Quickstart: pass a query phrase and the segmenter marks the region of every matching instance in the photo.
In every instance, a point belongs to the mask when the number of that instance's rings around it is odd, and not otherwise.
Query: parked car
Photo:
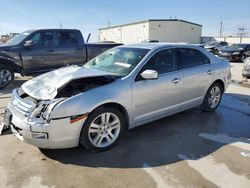
[[[248,78],[250,78],[250,57],[246,58],[244,61],[244,65],[242,71],[242,76]]]
[[[206,43],[204,47],[210,52],[216,55],[217,55],[220,49],[224,49],[223,48],[228,46],[228,43],[224,41],[219,41],[221,42],[215,41],[214,42]]]
[[[204,110],[212,112],[218,107],[222,96],[230,82],[230,67],[228,61],[213,55],[203,48],[196,45],[153,43],[140,43],[140,44],[120,46],[109,50],[91,60],[82,67],[76,66],[64,67],[37,77],[28,81],[12,92],[12,98],[5,112],[5,119],[6,125],[10,125],[13,133],[21,140],[41,148],[67,148],[76,146],[80,143],[92,151],[102,151],[110,148],[115,145],[126,129],[130,129],[149,122],[198,106]]]
[[[218,55],[227,59],[230,61],[239,61],[243,62],[246,57],[250,56],[250,44],[233,44],[228,47],[219,50],[219,51]]]
[[[149,39],[145,40],[144,40],[140,43],[147,43],[160,42],[159,40]]]
[[[83,64],[89,60],[110,48],[114,47],[122,44],[111,43],[107,44],[101,43],[85,43],[82,35],[79,30],[71,29],[45,29],[41,30],[32,30],[26,31],[16,36],[7,42],[6,44],[0,45],[0,89],[5,87],[14,80],[14,73],[20,73],[23,75],[35,75],[43,73],[60,67],[74,64],[79,65]]]

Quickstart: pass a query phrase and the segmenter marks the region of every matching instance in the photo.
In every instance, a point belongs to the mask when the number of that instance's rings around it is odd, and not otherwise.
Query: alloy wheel
[[[219,87],[218,86],[214,86],[211,90],[209,95],[208,102],[211,109],[216,108],[219,103],[221,96],[221,91]]]
[[[118,138],[121,128],[121,123],[119,119],[114,113],[106,112],[105,112],[96,117],[91,123],[88,130],[88,136],[91,143],[96,147],[102,148],[110,145]]]
[[[247,56],[243,55],[241,57],[241,61],[244,62],[244,61],[246,57]]]
[[[0,72],[0,87],[4,87],[5,86],[9,83],[10,83],[12,79],[12,75],[11,72],[7,69],[1,69]]]

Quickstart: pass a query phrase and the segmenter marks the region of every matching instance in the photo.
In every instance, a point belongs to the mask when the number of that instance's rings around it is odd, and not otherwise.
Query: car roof
[[[173,43],[157,42],[153,42],[149,43],[144,43],[132,44],[128,44],[121,46],[118,47],[134,48],[140,48],[152,50],[152,49],[164,47],[199,47],[199,45],[195,44],[179,43]]]
[[[77,29],[59,29],[61,28],[57,29],[56,28],[54,29],[50,29],[52,28],[48,29],[33,29],[24,31],[23,33],[27,32],[28,33],[32,33],[38,31],[80,31]]]

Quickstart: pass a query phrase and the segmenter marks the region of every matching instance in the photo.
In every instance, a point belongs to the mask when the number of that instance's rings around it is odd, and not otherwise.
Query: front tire
[[[116,144],[123,133],[125,129],[125,124],[126,122],[124,117],[122,113],[118,110],[114,108],[110,107],[102,107],[93,111],[89,116],[83,125],[80,137],[80,143],[86,148],[92,151],[97,152],[103,151],[111,148]]]
[[[0,65],[0,89],[3,89],[4,88],[12,82],[13,82],[14,78],[14,72],[12,68],[8,66],[4,65]]]
[[[203,111],[211,112],[215,111],[218,106],[219,106],[222,96],[223,90],[220,84],[219,83],[215,83],[211,85],[207,92],[201,107]]]
[[[244,61],[246,58],[247,57],[243,54],[241,57],[241,62],[245,62]]]

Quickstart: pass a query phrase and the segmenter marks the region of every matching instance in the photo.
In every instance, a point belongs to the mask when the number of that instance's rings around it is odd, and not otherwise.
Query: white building
[[[228,44],[243,43],[250,43],[250,37],[241,37],[243,38],[239,37],[215,37],[215,40],[220,41],[224,41],[230,43]]]
[[[201,43],[208,43],[216,41],[220,41],[218,42],[222,41],[227,42],[230,44],[246,43],[250,44],[250,37],[241,37],[235,36],[219,37],[214,37],[204,36],[202,37],[201,38]]]
[[[132,43],[139,43],[146,40],[157,40],[161,42],[181,42],[200,43],[201,39],[202,25],[201,25],[183,20],[175,19],[151,19],[148,20],[126,24],[109,27],[99,29],[99,40],[102,41],[114,41],[114,42],[127,44]]]

